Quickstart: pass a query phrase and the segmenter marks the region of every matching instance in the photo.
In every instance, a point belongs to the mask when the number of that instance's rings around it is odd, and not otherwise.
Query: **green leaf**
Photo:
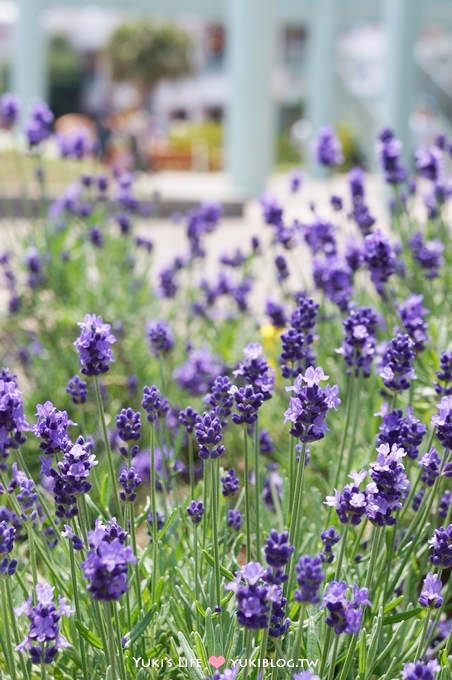
[[[199,668],[197,668],[197,664],[198,660],[194,652],[182,632],[178,632],[178,639],[184,653],[184,655],[188,663],[187,671],[190,678],[194,680],[203,680],[204,676]]]
[[[91,631],[83,625],[80,621],[76,620],[75,624],[82,636],[90,645],[97,649],[104,649],[101,640]]]
[[[419,617],[419,614],[424,610],[420,607],[404,612],[383,618],[383,625],[389,625],[403,621],[407,620],[414,617]]]
[[[168,530],[175,520],[178,514],[178,508],[175,508],[172,512],[162,528],[158,533],[157,538],[159,542],[163,537],[164,537]]]
[[[157,605],[153,605],[151,608],[144,616],[132,629],[127,637],[130,643],[134,643],[144,632],[149,624],[153,616],[157,610]]]
[[[394,609],[404,600],[404,596],[402,595],[389,602],[384,608],[384,614],[388,613]]]
[[[220,571],[224,577],[231,581],[235,578],[233,573],[220,564]],[[214,559],[206,550],[202,550],[203,555],[210,566],[214,567]]]

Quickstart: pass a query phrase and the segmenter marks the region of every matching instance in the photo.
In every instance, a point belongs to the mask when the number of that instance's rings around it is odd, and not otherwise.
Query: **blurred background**
[[[24,120],[36,99],[46,99],[56,116],[56,132],[82,127],[98,138],[101,161],[119,170],[136,167],[151,173],[216,173],[228,190],[244,198],[260,194],[271,175],[299,165],[309,165],[312,138],[323,124],[333,124],[342,142],[345,159],[343,170],[359,163],[372,171],[376,133],[384,124],[392,127],[403,142],[406,159],[415,146],[429,142],[439,131],[452,134],[452,0],[127,0],[0,0],[0,90],[16,93],[22,103]]]

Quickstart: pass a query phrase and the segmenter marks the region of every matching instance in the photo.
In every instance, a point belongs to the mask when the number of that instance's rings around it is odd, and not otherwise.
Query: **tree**
[[[133,80],[143,93],[149,93],[160,79],[167,78],[173,79],[191,72],[191,42],[189,36],[182,30],[174,25],[141,20],[126,23],[118,27],[112,35],[107,46],[107,53],[111,61],[114,80]]]

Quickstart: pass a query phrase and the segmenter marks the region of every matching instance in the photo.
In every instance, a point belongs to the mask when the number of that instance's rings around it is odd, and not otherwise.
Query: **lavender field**
[[[55,199],[47,180],[43,147],[52,136],[53,113],[39,102],[26,122],[27,160],[34,163],[33,189],[39,197],[39,212],[18,222],[3,210],[1,251],[0,404],[0,678],[10,680],[180,679],[207,680],[445,680],[451,678],[452,630],[452,391],[450,201],[452,194],[452,141],[442,136],[416,152],[411,168],[393,131],[383,130],[374,144],[388,203],[374,213],[366,194],[367,176],[359,166],[347,172],[340,195],[329,190],[338,185],[325,181],[313,202],[304,173],[294,169],[286,179],[291,211],[270,193],[261,198],[255,234],[244,224],[240,247],[229,247],[220,204],[207,200],[170,223],[168,259],[162,257],[154,216],[137,197],[134,172],[109,173],[93,160],[95,150],[81,131],[56,138],[61,157],[80,161],[82,174]],[[343,161],[341,145],[332,128],[324,127],[312,148],[318,164],[333,176]],[[11,94],[0,98],[2,126],[14,126],[20,105]]]

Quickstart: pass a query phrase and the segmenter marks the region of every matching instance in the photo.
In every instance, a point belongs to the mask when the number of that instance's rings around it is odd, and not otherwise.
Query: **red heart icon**
[[[225,657],[223,656],[217,656],[219,657],[214,656],[210,656],[209,658],[209,662],[213,667],[217,669],[222,666],[225,662]]]

